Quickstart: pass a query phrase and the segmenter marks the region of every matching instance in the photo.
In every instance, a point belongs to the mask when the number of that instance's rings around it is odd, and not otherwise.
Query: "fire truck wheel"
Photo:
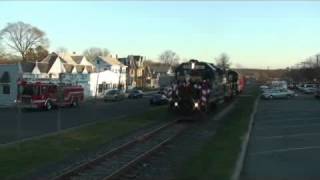
[[[77,107],[79,104],[78,105],[78,100],[76,98],[74,101],[73,99],[72,105],[73,107]]]
[[[46,110],[51,110],[52,108],[53,107],[51,102],[49,100],[46,105]]]

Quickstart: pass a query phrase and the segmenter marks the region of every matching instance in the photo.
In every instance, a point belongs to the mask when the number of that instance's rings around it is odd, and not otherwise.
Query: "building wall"
[[[119,74],[111,71],[102,71],[104,72],[95,73],[91,73],[90,76],[89,84],[90,86],[90,92],[92,97],[95,97],[97,94],[97,97],[99,97],[103,96],[106,91],[110,89],[114,89],[118,88],[119,80],[120,77],[120,83],[124,85],[123,89],[124,87],[125,89],[126,79],[126,75],[124,72],[119,78]]]
[[[0,79],[4,72],[8,72],[10,77],[10,82],[8,83],[0,83],[0,107],[3,107],[12,106],[16,103],[14,101],[16,100],[17,94],[17,82],[19,74],[19,69],[17,64],[14,64],[10,65],[0,65]],[[4,86],[9,86],[10,92],[9,94],[4,94]]]

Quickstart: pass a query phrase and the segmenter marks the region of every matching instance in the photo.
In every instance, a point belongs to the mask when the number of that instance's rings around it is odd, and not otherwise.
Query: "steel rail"
[[[174,120],[152,130],[140,136],[136,137],[132,140],[121,145],[96,157],[93,159],[86,162],[84,162],[79,165],[75,167],[63,170],[61,174],[50,179],[55,180],[65,180],[70,179],[80,173],[95,166],[104,161],[105,158],[113,156],[116,154],[126,150],[128,148],[140,142],[148,139],[159,132],[175,124],[178,120]],[[136,160],[141,158],[140,156],[145,155],[145,153],[134,159]],[[169,138],[165,140],[169,140],[171,138]],[[165,144],[165,141],[162,143]],[[134,162],[130,162],[128,163],[132,163]],[[163,145],[158,144],[161,146]]]

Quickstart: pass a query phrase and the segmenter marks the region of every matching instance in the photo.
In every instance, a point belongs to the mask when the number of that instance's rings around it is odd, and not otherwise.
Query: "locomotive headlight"
[[[174,106],[177,107],[178,107],[178,102],[174,102]]]
[[[198,108],[199,106],[198,102],[195,102],[194,105],[195,108]]]

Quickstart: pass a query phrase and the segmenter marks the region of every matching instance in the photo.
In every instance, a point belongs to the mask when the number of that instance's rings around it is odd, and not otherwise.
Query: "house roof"
[[[47,63],[38,62],[37,65],[39,69],[40,72],[43,73],[47,73],[49,70],[49,64]]]
[[[74,65],[70,64],[63,64],[65,69],[67,73],[72,73],[72,71],[74,67]]]
[[[54,63],[58,57],[59,56],[55,53],[52,53],[50,54],[41,61],[43,63],[47,63],[49,66],[49,70],[51,67]],[[60,59],[65,63],[65,62],[61,57]]]
[[[92,66],[86,66],[86,69],[88,73],[90,73],[94,72],[94,70]]]
[[[76,65],[75,68],[76,66],[77,73],[82,73],[85,67],[84,65]]]
[[[75,63],[80,64],[84,56],[82,56],[78,55],[80,56],[71,56],[71,57]]]
[[[62,63],[67,63],[67,62],[63,57],[59,56],[55,53],[54,52],[50,54],[40,62],[42,63],[46,63],[48,64],[48,68],[47,71],[48,72],[54,63],[57,59],[58,57],[60,58]]]
[[[69,64],[73,64],[73,65],[77,64],[74,60],[70,54],[66,53],[61,53],[63,54],[59,54],[59,56],[63,61],[64,59],[65,63]]]
[[[122,63],[115,58],[113,58],[110,56],[101,56],[97,57],[99,58],[107,63],[111,65],[117,65],[124,66]]]
[[[123,64],[128,66],[128,59],[126,58],[118,58],[119,61]]]
[[[33,70],[35,66],[35,63],[31,62],[24,62],[20,63],[20,64],[23,72],[27,73],[30,72],[30,74]]]

